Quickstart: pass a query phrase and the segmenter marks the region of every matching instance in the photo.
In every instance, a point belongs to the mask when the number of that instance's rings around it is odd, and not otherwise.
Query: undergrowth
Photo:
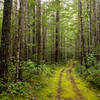
[[[28,100],[37,98],[38,91],[42,91],[40,90],[46,87],[48,83],[47,82],[50,77],[52,77],[55,72],[55,65],[47,65],[43,64],[37,67],[37,64],[29,60],[30,61],[25,62],[24,65],[23,67],[22,65],[23,77],[23,81],[21,82],[22,81],[15,82],[14,78],[15,72],[15,67],[11,62],[9,69],[9,79],[7,85],[8,89],[7,87],[6,91],[2,91],[2,93],[0,95],[0,100]],[[0,84],[0,85],[4,85],[2,84]]]
[[[90,54],[87,58],[87,64],[89,67],[90,68],[86,68],[85,65],[80,65],[82,64],[77,63],[75,67],[76,73],[78,75],[84,78],[88,83],[94,85],[92,86],[100,88],[100,61],[97,61],[95,57],[91,54],[91,56]]]

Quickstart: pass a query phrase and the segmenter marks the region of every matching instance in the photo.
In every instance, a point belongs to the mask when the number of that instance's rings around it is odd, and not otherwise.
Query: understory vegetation
[[[87,66],[89,66],[88,70],[85,65],[82,65],[79,63],[76,64],[75,69],[78,75],[82,77],[88,82],[93,85],[94,88],[97,88],[97,86],[100,90],[100,61],[97,61],[95,56],[92,54],[90,54],[87,58]]]
[[[8,88],[7,90],[3,92],[0,96],[0,100],[28,100],[37,98],[39,90],[40,92],[44,87],[48,86],[48,82],[49,78],[53,76],[55,72],[56,68],[56,66],[54,64],[50,65],[44,65],[46,64],[40,65],[41,66],[37,67],[36,68],[37,64],[31,61],[29,61],[25,62],[25,63],[22,70],[23,70],[23,80],[21,81],[15,82],[15,76],[11,76],[13,75],[11,74],[15,75],[13,74],[17,71],[15,71],[15,67],[12,63],[11,66],[8,68],[10,68],[9,71],[10,72],[9,75],[9,79],[8,84],[6,84]],[[3,87],[3,91],[5,86],[6,88],[5,84],[2,83],[2,79],[1,81],[0,86],[1,87]]]

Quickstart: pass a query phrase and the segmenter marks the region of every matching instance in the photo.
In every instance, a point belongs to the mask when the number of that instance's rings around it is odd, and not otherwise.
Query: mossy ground
[[[47,87],[43,89],[41,90],[43,91],[39,91],[38,96],[39,96],[39,100],[56,100],[57,92],[58,84],[59,80],[59,76],[61,71],[63,68],[59,68],[61,69],[57,69],[57,70],[53,77],[48,80],[48,87]],[[81,78],[77,77],[74,71],[73,72],[72,74],[75,80],[76,84],[80,91],[83,96],[88,100],[100,100],[100,97],[98,97],[99,93],[95,92],[97,90],[90,89],[92,88],[87,87],[87,82],[83,81]],[[66,65],[65,69],[67,69],[63,72],[62,83],[62,87],[61,98],[72,98],[74,100],[74,98],[76,95],[76,94],[73,90],[72,84],[71,84],[68,73],[67,72],[68,68]]]
[[[72,82],[71,84],[70,79],[68,71],[69,67],[73,67],[68,65],[67,66],[59,68],[58,67],[52,77],[49,78],[45,80],[45,84],[48,84],[42,88],[34,94],[33,94],[37,99],[38,100],[57,100],[56,95],[57,97],[57,90],[59,87],[58,83],[59,81],[59,76],[62,69],[65,69],[63,73],[62,79],[61,86],[62,89],[61,94],[60,93],[62,99],[65,98],[73,98],[71,99],[75,100],[74,98],[76,95],[75,91],[73,91]],[[86,99],[87,100],[100,100],[100,97],[97,96],[100,94],[99,92],[94,92],[96,91],[92,89],[87,86],[87,83],[75,74],[74,70],[73,69],[72,75],[75,80],[77,86],[81,93]],[[0,100],[28,100],[30,99],[19,97],[15,97],[17,96],[12,97],[8,96],[4,96],[3,98],[0,98]]]
[[[58,68],[53,76],[49,79],[48,78],[47,84],[48,82],[48,86],[44,88],[40,91],[38,92],[38,96],[39,100],[55,100],[56,95],[57,95],[58,84],[59,76],[60,71],[61,73],[62,68]]]
[[[83,80],[75,74],[74,69],[73,71],[73,75],[76,82],[77,86],[80,90],[83,95],[83,96],[87,98],[87,100],[100,100],[100,97],[97,96],[100,94],[100,91],[95,90],[92,88],[91,88],[88,86],[86,81],[84,80]]]

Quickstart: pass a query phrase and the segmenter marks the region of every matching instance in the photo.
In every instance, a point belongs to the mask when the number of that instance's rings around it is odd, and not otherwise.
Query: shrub
[[[82,75],[83,75],[86,70],[86,67],[83,65],[77,64],[75,68],[75,69],[77,72],[77,74],[81,76]]]
[[[95,66],[97,62],[96,59],[93,55],[94,54],[89,54],[89,56],[87,58],[87,65],[91,67],[91,66]]]
[[[82,76],[84,78],[90,83],[94,84],[94,85],[99,87],[100,85],[100,62],[97,62],[95,57],[91,54],[91,56],[90,54],[87,58],[87,63],[89,67],[87,70],[86,67],[83,65],[77,64],[75,68],[76,71],[78,75]]]
[[[9,83],[8,86],[8,91],[7,89],[8,93],[13,94],[21,94],[19,95],[24,94],[25,89],[24,86],[23,82],[20,82],[20,81],[16,83]]]

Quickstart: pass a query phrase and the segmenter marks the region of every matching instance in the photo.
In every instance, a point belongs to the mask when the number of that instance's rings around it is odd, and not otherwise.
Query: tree
[[[79,17],[80,21],[80,28],[81,42],[81,65],[83,62],[84,61],[86,65],[86,55],[85,42],[84,34],[83,31],[84,33],[83,28],[83,19],[82,6],[82,2],[83,1],[79,0],[79,12],[80,16],[79,14],[80,19]]]
[[[56,18],[56,45],[55,50],[56,48],[55,53],[55,61],[58,62],[59,58],[59,20],[60,22],[59,9],[60,1],[58,0],[56,0],[56,5],[57,3],[56,7],[57,5]]]
[[[12,0],[5,0],[4,3],[3,19],[2,30],[1,46],[0,53],[0,78],[6,78],[6,81],[4,82],[7,82],[8,74],[9,58],[9,42],[10,34],[11,26],[10,28],[11,24],[11,16],[12,4]]]
[[[37,59],[36,58],[35,55],[36,57],[36,0],[34,0],[33,13],[33,42],[32,53],[34,56],[33,60]]]
[[[25,4],[24,0],[20,0],[20,4],[19,15],[19,22],[18,35],[18,44],[19,42],[18,46],[19,44],[18,49],[18,55],[17,55],[20,61],[19,67],[18,70],[19,70],[18,73],[18,80],[22,81],[22,71],[21,66],[23,65],[24,57],[24,10],[25,6],[24,2]],[[20,52],[19,53],[19,51],[20,51]]]
[[[36,23],[36,35],[37,49],[37,63],[40,64],[41,58],[41,0],[37,0],[37,7],[36,11],[37,9],[36,18],[37,16]]]

